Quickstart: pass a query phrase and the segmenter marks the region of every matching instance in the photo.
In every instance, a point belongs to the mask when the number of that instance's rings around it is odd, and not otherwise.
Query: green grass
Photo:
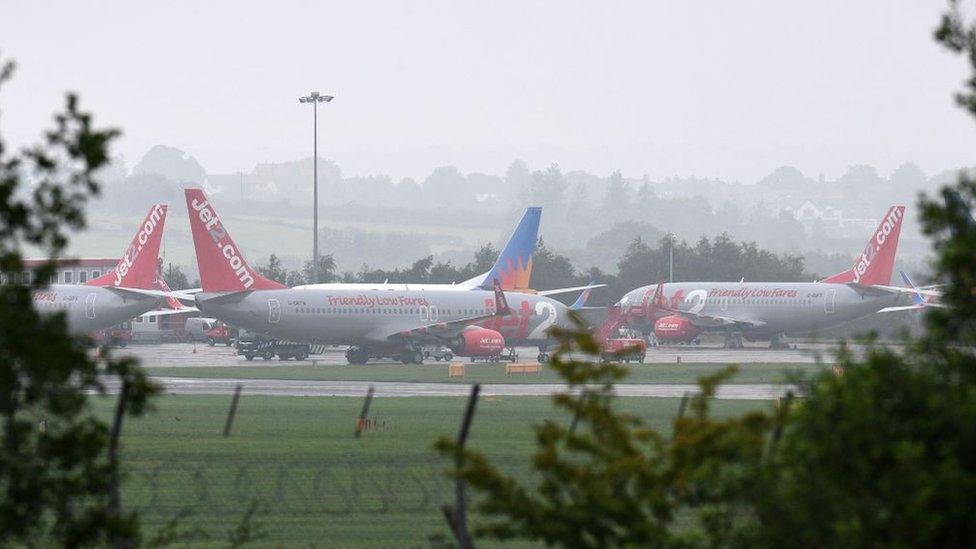
[[[127,475],[123,496],[124,506],[140,510],[147,538],[183,509],[191,514],[180,523],[186,529],[200,528],[210,539],[193,544],[223,546],[227,531],[236,525],[252,500],[259,502],[261,511],[256,520],[267,535],[258,545],[311,547],[360,546],[426,546],[429,535],[448,535],[439,506],[453,498],[452,485],[442,474],[447,465],[430,449],[437,436],[455,435],[466,400],[462,398],[375,398],[369,413],[381,426],[356,440],[352,433],[362,400],[346,398],[242,397],[231,438],[220,436],[230,399],[222,396],[168,396],[159,397],[155,412],[145,418],[127,421],[123,436],[123,461]],[[545,397],[487,397],[480,401],[469,440],[471,447],[485,452],[508,471],[525,474],[533,446],[531,425],[549,417],[568,421],[556,411]],[[619,399],[620,408],[644,418],[653,426],[666,432],[679,405],[678,399]],[[716,415],[725,416],[771,405],[767,402],[714,401]],[[95,408],[108,419],[114,399],[99,397]]]
[[[430,363],[422,365],[374,364],[363,366],[335,365],[259,365],[255,366],[209,367],[150,367],[146,369],[153,375],[198,378],[224,378],[353,381],[441,382],[458,383],[550,383],[562,381],[551,368],[544,368],[541,374],[516,375],[506,376],[504,364],[467,364],[464,378],[447,378],[447,364]],[[630,383],[694,383],[702,376],[719,371],[727,365],[711,363],[686,363],[682,364],[654,364],[632,365],[630,374],[624,381]],[[821,365],[811,364],[746,363],[739,366],[740,370],[729,383],[775,383],[788,381],[791,375],[800,373],[808,376],[820,370]]]

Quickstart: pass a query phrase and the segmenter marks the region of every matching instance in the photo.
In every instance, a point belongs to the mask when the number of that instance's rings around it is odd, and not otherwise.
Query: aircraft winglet
[[[495,296],[495,302],[496,308],[495,312],[496,316],[505,316],[510,315],[511,311],[508,305],[504,292],[498,279],[493,279],[493,284]]]

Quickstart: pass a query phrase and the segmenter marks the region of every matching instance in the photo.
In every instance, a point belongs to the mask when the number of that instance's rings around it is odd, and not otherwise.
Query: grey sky
[[[917,161],[928,173],[972,163],[976,142],[976,128],[950,99],[967,73],[963,62],[941,51],[930,38],[944,2],[897,1],[745,2],[246,2],[47,2],[6,0],[0,18],[0,52],[20,64],[16,79],[0,95],[2,133],[19,145],[46,125],[64,90],[77,90],[101,122],[121,126],[126,134],[119,147],[131,166],[152,144],[162,143],[186,149],[213,173],[250,169],[256,162],[294,159],[311,154],[311,112],[296,99],[313,88],[339,96],[320,111],[321,155],[337,159],[346,174],[388,173],[394,177],[422,177],[437,165],[456,164],[464,171],[499,173],[518,155],[536,169],[556,161],[566,170],[585,169],[602,175],[618,167],[628,176],[696,175],[752,182],[781,164],[792,164],[812,175],[838,176],[850,163],[870,163],[886,173],[904,161]]]

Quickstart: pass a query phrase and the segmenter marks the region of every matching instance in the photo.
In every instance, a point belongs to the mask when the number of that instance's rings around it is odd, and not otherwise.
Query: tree
[[[942,298],[948,309],[936,309],[926,316],[927,332],[897,352],[869,344],[862,359],[842,347],[835,358],[841,375],[827,369],[807,380],[796,380],[803,392],[803,405],[790,406],[790,395],[776,409],[718,421],[708,415],[708,397],[730,372],[700,379],[701,396],[692,399],[690,417],[678,413],[671,438],[645,426],[641,420],[614,410],[612,385],[626,376],[621,367],[573,357],[596,356],[600,347],[584,332],[556,332],[562,343],[551,364],[571,389],[552,398],[572,422],[550,420],[535,426],[537,447],[531,465],[538,477],[529,484],[501,472],[483,456],[442,438],[437,444],[442,454],[459,457],[452,474],[480,492],[477,508],[490,521],[476,528],[474,533],[500,539],[522,539],[563,546],[617,546],[846,547],[850,546],[967,547],[976,544],[971,512],[976,506],[976,281],[976,226],[968,209],[976,200],[976,180],[964,173],[953,188],[943,189],[941,200],[921,198],[922,220],[938,254],[937,273],[946,284]],[[954,0],[935,37],[950,50],[967,55],[973,74],[956,100],[976,117],[976,23],[965,23]],[[635,258],[648,256],[649,250],[638,240],[630,250]],[[730,241],[702,248],[733,250]]]
[[[87,355],[81,341],[69,336],[64,314],[41,316],[33,307],[32,292],[43,289],[55,267],[50,261],[39,269],[30,285],[0,285],[0,461],[0,544],[22,546],[132,546],[139,541],[138,516],[122,509],[119,493],[119,438],[123,417],[143,414],[155,389],[132,359],[105,359],[102,373],[97,363]],[[0,140],[0,240],[0,269],[8,273],[22,270],[21,249],[25,243],[42,248],[53,257],[64,251],[69,234],[85,227],[84,205],[101,190],[95,173],[108,162],[108,146],[119,135],[116,130],[95,128],[91,115],[80,109],[76,95],[68,94],[64,111],[55,116],[55,128],[45,133],[43,142],[17,155],[10,155]],[[88,404],[88,393],[105,391],[105,375],[119,378],[120,394],[112,429],[93,414]],[[0,65],[0,85],[10,77],[14,67],[10,62]],[[27,173],[33,183],[29,191],[24,189]]]
[[[601,208],[604,212],[611,213],[625,213],[629,211],[631,204],[628,185],[624,182],[621,172],[617,170],[610,176]]]
[[[533,172],[532,177],[522,196],[527,203],[538,205],[552,209],[557,209],[564,203],[564,195],[568,185],[558,165],[554,163],[544,171]]]
[[[336,281],[336,264],[333,255],[330,254],[319,257],[318,270],[318,277],[317,281],[313,269],[313,260],[308,260],[304,263],[301,274],[306,282],[310,284],[317,283],[330,283]]]
[[[163,273],[164,280],[169,288],[172,290],[180,290],[190,288],[187,276],[183,272],[180,266],[175,266],[170,263]]]
[[[781,166],[759,181],[758,185],[774,188],[780,190],[800,190],[813,184],[813,180],[805,176],[797,168],[790,166]]]
[[[578,281],[571,263],[567,257],[555,252],[547,247],[543,239],[539,238],[532,261],[531,286],[540,289],[553,289],[563,287],[570,287],[576,285]]]
[[[617,364],[598,363],[599,345],[579,324],[576,330],[555,332],[559,346],[549,365],[569,384],[567,392],[553,395],[553,402],[571,421],[546,421],[534,427],[537,447],[530,462],[537,479],[528,485],[494,467],[483,454],[460,448],[455,441],[443,437],[435,445],[444,456],[461,456],[460,466],[451,473],[482,493],[477,508],[490,521],[475,527],[475,535],[503,540],[524,539],[562,547],[676,546],[734,544],[747,530],[738,517],[742,505],[755,497],[765,437],[774,419],[760,411],[721,421],[709,417],[709,402],[718,384],[734,372],[731,368],[701,381],[701,393],[690,400],[691,415],[675,420],[673,436],[667,437],[651,429],[643,419],[616,411],[613,384],[625,378],[629,369]],[[691,513],[701,517],[701,529],[675,528],[677,517]]]
[[[286,284],[288,280],[288,272],[282,268],[280,260],[273,252],[269,258],[267,265],[263,266],[259,265],[256,269],[258,273],[267,278]]]
[[[174,183],[202,185],[206,177],[206,171],[194,157],[179,149],[162,145],[154,145],[133,168],[133,174],[158,174],[168,179]]]
[[[462,206],[473,199],[473,193],[469,188],[465,177],[455,166],[443,166],[435,169],[426,179],[423,184],[425,196],[434,203],[455,206]]]

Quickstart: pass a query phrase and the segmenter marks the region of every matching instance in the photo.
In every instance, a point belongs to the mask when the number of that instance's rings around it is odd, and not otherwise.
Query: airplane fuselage
[[[791,334],[808,333],[869,315],[899,302],[899,294],[859,291],[846,284],[820,283],[704,283],[667,283],[663,285],[663,297],[667,308],[709,317],[727,318],[754,323],[756,327],[740,329],[745,335],[753,337],[767,337],[776,334]],[[657,319],[672,314],[666,311],[654,311],[651,305],[657,284],[639,288],[626,294],[618,303],[633,319],[641,319],[646,327]],[[706,329],[726,329],[721,326],[708,326],[705,321],[700,326]]]
[[[206,314],[246,329],[293,341],[326,344],[342,344],[368,347],[387,345],[396,340],[396,335],[420,327],[491,314],[495,306],[494,292],[481,290],[460,291],[452,290],[409,290],[280,289],[230,293],[202,293],[196,295],[197,307]],[[508,345],[538,345],[547,341],[547,330],[553,326],[568,326],[567,307],[558,301],[542,296],[512,292],[505,292],[512,314],[484,319],[471,324],[497,331],[503,335]]]
[[[97,286],[75,285],[53,285],[33,293],[32,298],[35,309],[42,315],[55,314],[59,312],[65,312],[69,332],[74,335],[81,335],[108,328],[133,318],[155,307],[160,299],[151,296],[132,294]]]

